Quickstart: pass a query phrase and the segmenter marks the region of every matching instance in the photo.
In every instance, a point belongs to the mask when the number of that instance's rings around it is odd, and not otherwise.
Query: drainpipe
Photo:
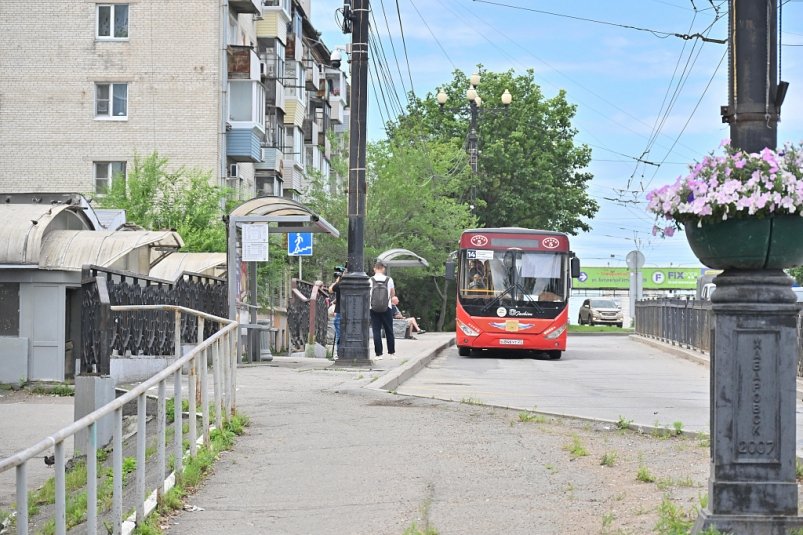
[[[219,55],[220,88],[219,103],[219,133],[218,150],[219,158],[218,163],[219,185],[224,187],[227,172],[226,159],[227,146],[226,139],[226,128],[228,117],[228,104],[227,100],[228,93],[227,54],[227,36],[229,4],[228,0],[220,0],[219,31],[219,42],[220,46]]]

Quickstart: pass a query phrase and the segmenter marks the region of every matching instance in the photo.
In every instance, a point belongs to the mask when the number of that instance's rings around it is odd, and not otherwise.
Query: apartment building
[[[170,160],[171,167],[187,166],[209,170],[214,182],[231,187],[242,200],[258,195],[282,195],[299,199],[315,173],[329,178],[332,128],[347,126],[347,87],[344,72],[327,66],[330,52],[310,21],[311,0],[185,0],[181,3],[150,0],[61,2],[58,8],[32,15],[30,1],[3,0],[0,4],[0,105],[0,192],[73,192],[102,194],[114,180],[125,180],[136,154],[145,155],[155,150]]]

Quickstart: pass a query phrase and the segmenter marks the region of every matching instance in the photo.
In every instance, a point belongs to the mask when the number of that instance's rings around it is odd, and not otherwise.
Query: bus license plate
[[[500,339],[499,342],[502,345],[522,345],[524,344],[524,340],[518,339]]]

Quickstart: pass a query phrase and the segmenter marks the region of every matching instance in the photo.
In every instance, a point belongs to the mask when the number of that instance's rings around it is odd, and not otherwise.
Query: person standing
[[[333,357],[337,359],[341,334],[340,298],[340,282],[345,270],[342,266],[337,266],[334,273],[335,281],[329,288],[329,292],[334,298],[334,320],[333,324],[334,328],[334,342]]]
[[[391,299],[395,296],[395,286],[392,278],[385,274],[386,267],[379,259],[374,266],[374,274],[370,279],[370,314],[376,357],[377,361],[383,358],[382,330],[384,329],[388,353],[392,358],[395,354],[395,340],[393,332],[393,316]]]

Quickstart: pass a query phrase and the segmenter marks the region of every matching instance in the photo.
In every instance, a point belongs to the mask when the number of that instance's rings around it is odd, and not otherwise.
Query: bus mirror
[[[448,280],[455,280],[455,271],[456,265],[454,261],[447,261],[445,265],[445,278]]]
[[[577,278],[581,275],[580,259],[574,256],[571,260],[571,278]]]

